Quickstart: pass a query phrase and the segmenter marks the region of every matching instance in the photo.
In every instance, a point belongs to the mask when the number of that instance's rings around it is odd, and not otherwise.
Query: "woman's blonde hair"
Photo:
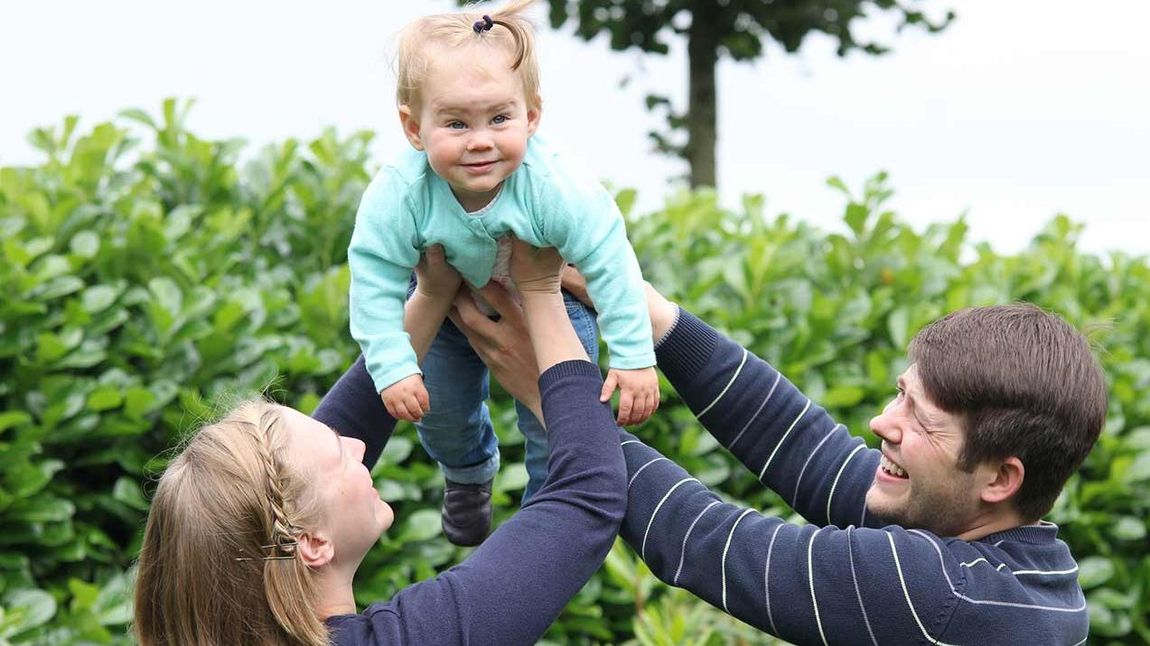
[[[322,513],[313,480],[286,461],[287,431],[283,408],[267,401],[253,400],[240,405],[218,422],[201,428],[163,472],[152,501],[138,562],[134,629],[140,644],[329,644],[329,634],[314,610],[319,602],[314,573],[302,560],[295,547],[301,529],[316,527]]]
[[[541,106],[539,68],[535,50],[535,38],[532,23],[522,14],[535,0],[513,0],[504,6],[487,14],[472,12],[458,12],[430,15],[411,22],[401,31],[397,60],[397,103],[417,111],[421,106],[421,90],[432,65],[435,45],[457,48],[471,45],[505,49],[511,56],[511,68],[521,78],[528,109],[537,109]],[[486,28],[477,27],[483,23],[485,14],[493,23]]]

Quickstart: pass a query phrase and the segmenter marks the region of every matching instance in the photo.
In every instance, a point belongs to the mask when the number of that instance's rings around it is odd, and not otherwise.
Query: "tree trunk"
[[[716,187],[717,104],[715,83],[718,58],[718,40],[714,25],[718,12],[718,4],[712,0],[691,0],[689,4],[692,17],[688,33],[689,92],[687,117],[688,139],[686,149],[686,158],[690,167],[689,181],[692,189],[705,186]]]

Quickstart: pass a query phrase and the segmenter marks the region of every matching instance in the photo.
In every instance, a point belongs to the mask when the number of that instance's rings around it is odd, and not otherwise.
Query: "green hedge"
[[[0,168],[0,573],[0,643],[126,643],[131,568],[153,480],[178,440],[235,395],[262,390],[307,412],[357,353],[347,331],[347,245],[356,206],[369,177],[368,133],[342,138],[330,130],[307,144],[292,140],[252,152],[240,142],[201,140],[183,127],[189,104],[166,101],[158,118],[135,109],[80,135],[74,118],[30,136],[45,158],[38,166]],[[1051,515],[1081,561],[1096,643],[1150,641],[1150,560],[1145,551],[1150,474],[1150,399],[1140,396],[1150,385],[1150,271],[1144,259],[1117,254],[1098,258],[1075,249],[1080,227],[1059,216],[1021,254],[1003,255],[968,240],[963,222],[915,230],[883,208],[891,189],[880,174],[855,197],[836,179],[829,184],[844,194],[847,235],[827,235],[791,217],[764,217],[762,198],[748,197],[739,211],[721,210],[710,193],[680,194],[658,213],[628,216],[631,235],[648,278],[675,299],[768,359],[865,438],[868,420],[891,394],[907,341],[923,323],[963,305],[1029,300],[1055,310],[1092,333],[1107,371],[1111,395],[1110,420],[1098,446]],[[656,581],[629,550],[618,545],[601,572],[582,592],[547,636],[550,642],[670,644],[772,643],[745,626]],[[396,509],[398,522],[365,562],[356,586],[360,602],[371,602],[454,563],[467,554],[438,535],[439,476],[407,427],[400,428],[375,471],[378,487]],[[662,409],[641,433],[705,481],[768,513],[790,514],[702,430],[667,386]],[[511,514],[526,478],[508,399],[499,393],[493,407],[507,458],[495,490],[500,515]],[[617,198],[627,212],[634,195],[624,190]]]

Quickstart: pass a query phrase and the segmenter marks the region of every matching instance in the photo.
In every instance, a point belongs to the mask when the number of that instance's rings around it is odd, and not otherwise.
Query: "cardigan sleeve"
[[[567,164],[555,154],[543,170],[532,168],[530,172],[531,190],[537,207],[533,211],[539,219],[537,226],[544,240],[558,249],[567,261],[573,263],[587,279],[589,294],[598,313],[598,322],[609,351],[609,366],[620,369],[639,369],[655,365],[642,273],[635,253],[629,242],[623,217],[610,193],[598,182]]]
[[[349,317],[351,334],[359,344],[377,393],[407,376],[421,373],[408,336],[403,328],[404,303],[411,274],[419,259],[420,249],[409,186],[394,169],[385,168],[376,177],[365,192],[358,210],[348,254],[348,262],[351,276]]]

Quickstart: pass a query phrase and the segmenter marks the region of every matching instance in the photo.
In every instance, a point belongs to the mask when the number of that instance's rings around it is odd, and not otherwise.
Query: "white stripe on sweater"
[[[781,379],[781,373],[776,371],[776,377],[766,396],[755,412],[737,434],[727,447],[728,450],[732,450],[734,446],[744,434],[749,427],[757,418],[774,393],[778,384]]]
[[[848,558],[851,568],[852,580],[861,612],[863,616],[865,626],[873,644],[879,646],[874,634],[870,624],[859,585],[858,579],[853,560],[853,545],[851,537],[852,527],[848,526],[846,529],[846,539],[848,550]]]
[[[865,448],[865,444],[860,440],[859,444],[847,457],[836,474],[829,492],[826,510],[827,523],[831,524],[831,508],[833,497],[839,481],[848,464],[855,455],[861,450]]]
[[[904,597],[914,620],[924,637],[932,643],[941,646],[949,646],[931,636],[925,628],[919,618],[911,600],[911,598],[903,573],[897,550],[892,533],[886,532],[900,584],[904,593]]]
[[[710,404],[699,413],[695,417],[700,420],[708,411],[718,403],[731,387],[739,375],[746,362],[749,352],[748,350],[744,348],[743,356],[739,365],[732,376],[729,382],[711,404]]]
[[[811,407],[811,402],[808,398],[803,409],[796,418],[773,449],[771,453],[759,474],[758,478],[761,482],[771,462],[779,449],[799,421]]]
[[[800,471],[796,481],[795,489],[791,499],[793,506],[797,505],[798,499],[798,495],[802,479],[808,466],[812,461],[815,456],[825,443],[828,440],[832,437],[837,429],[841,426],[846,427],[840,424],[835,424],[831,429],[811,452]]]
[[[645,469],[653,463],[661,461],[671,461],[664,456],[660,456],[651,460],[644,464],[638,469],[637,469],[628,483],[628,490],[630,490],[635,480],[640,474]]]
[[[764,571],[764,582],[765,604],[771,629],[771,633],[777,635],[778,631],[775,625],[771,609],[769,587],[769,575],[771,559],[774,544],[779,532],[785,523],[780,522],[776,527],[769,542]]]
[[[920,530],[912,529],[907,531],[926,539],[936,551],[944,577],[954,596],[964,601],[975,604],[1022,608],[1038,610],[1047,610],[1057,612],[1080,612],[1086,609],[1086,604],[1084,596],[1080,605],[1076,607],[1066,607],[1048,606],[984,599],[973,599],[958,592],[951,579],[947,570],[945,558],[934,538],[929,534]],[[999,568],[1006,567],[1003,563]]]
[[[676,586],[685,561],[685,554],[688,541],[693,529],[705,513],[714,506],[720,504],[720,501],[715,500],[708,504],[698,515],[691,524],[685,534],[682,542],[680,562],[673,578],[672,584]]]
[[[645,548],[648,536],[656,516],[663,505],[671,495],[679,486],[692,481],[698,482],[698,480],[692,477],[688,477],[681,480],[671,487],[656,506],[652,513],[645,530],[643,540],[641,546],[641,559],[646,560]]]
[[[734,533],[738,525],[745,516],[755,512],[751,509],[746,509],[735,521],[729,533],[722,553],[721,566],[722,596],[723,607],[724,611],[730,614],[727,602],[726,560],[730,545],[732,541]]]
[[[1020,570],[1012,571],[1012,574],[1017,575],[1061,575],[1074,573],[1078,572],[1079,568],[1076,564],[1073,568],[1062,570],[1047,571],[1033,570]]]
[[[812,535],[807,550],[807,566],[809,585],[813,609],[816,622],[820,637],[824,646],[828,646],[828,644],[821,621],[816,594],[813,567],[813,544],[818,533],[817,529]]]
[[[1079,568],[1076,564],[1073,568],[1062,570],[1045,571],[1039,570],[1024,570],[1010,571],[1011,574],[1018,575],[1061,575],[1079,572]],[[985,557],[981,557],[970,562],[964,562],[959,564],[960,567],[971,567],[981,562],[990,565],[989,561]],[[995,567],[995,570],[1001,570],[1007,566],[1003,563]]]

